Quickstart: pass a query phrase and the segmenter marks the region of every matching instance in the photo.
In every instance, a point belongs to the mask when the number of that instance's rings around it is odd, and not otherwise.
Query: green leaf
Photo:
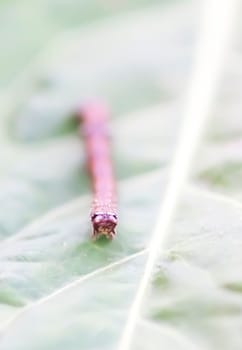
[[[0,73],[1,75],[0,88],[5,88],[26,65],[46,46],[46,42],[50,41],[64,31],[73,28],[77,28],[81,25],[94,22],[103,18],[105,19],[118,13],[122,14],[136,9],[140,7],[165,2],[164,0],[138,0],[118,2],[114,0],[105,1],[91,0],[87,1],[81,0],[35,0],[34,2],[30,0],[24,0],[20,2],[15,0],[2,0],[0,4],[0,10],[1,31],[0,36],[1,60]]]
[[[5,262],[0,269],[6,274],[5,283],[8,299],[2,295],[2,304],[5,304],[5,319],[1,321],[4,334],[1,346],[5,349],[30,349],[34,346],[38,349],[77,348],[79,344],[87,349],[97,347],[111,349],[116,346],[136,289],[136,284],[142,273],[147,252],[146,247],[150,238],[149,229],[155,216],[159,199],[156,189],[160,182],[160,172],[126,183],[121,189],[125,197],[121,197],[121,213],[120,234],[112,244],[105,245],[88,241],[88,224],[85,218],[81,222],[80,213],[87,210],[87,201],[83,198],[63,207],[23,231],[1,245],[1,255]],[[168,349],[179,347],[186,349],[194,343],[212,348],[215,343],[225,349],[239,341],[231,338],[241,305],[241,299],[232,286],[237,284],[240,273],[233,267],[241,264],[241,242],[240,235],[242,222],[240,205],[216,195],[193,188],[188,188],[181,209],[172,230],[172,239],[165,257],[157,264],[153,282],[152,294],[148,300],[144,318],[139,326],[142,330],[137,339],[137,346],[148,344],[146,338],[152,339],[154,349],[165,343]],[[147,192],[152,198],[151,202],[147,201]],[[27,331],[32,327],[33,318],[35,322],[32,332]],[[80,227],[87,233],[81,234]],[[138,224],[141,216],[143,220]]]
[[[197,37],[196,24],[197,8],[189,1],[177,3],[163,1],[122,3],[111,1],[96,2],[36,1],[36,9],[32,2],[25,0],[23,5],[21,17],[18,13],[19,3],[5,1],[1,6],[20,21],[32,17],[34,37],[39,33],[40,46],[45,44],[48,36],[55,40],[46,49],[1,95],[1,153],[0,204],[0,348],[6,350],[117,349],[119,345],[144,273],[153,233],[169,180],[171,163],[177,148],[178,136],[182,125],[180,99],[187,84]],[[236,108],[233,123],[229,122],[231,107],[239,99],[229,90],[226,80],[217,107],[209,125],[208,132],[194,165],[194,178],[186,186],[171,227],[168,243],[155,265],[150,286],[137,321],[132,344],[133,350],[160,349],[172,350],[181,349],[240,349],[242,344],[240,334],[242,281],[241,277],[242,213],[240,182],[240,155],[238,151],[241,124]],[[93,95],[109,101],[113,112],[112,129],[113,152],[119,192],[119,214],[118,235],[113,242],[91,241],[89,214],[91,200],[82,141],[78,134],[74,113],[80,103]],[[17,50],[15,59],[6,71],[6,80],[27,61],[27,57],[33,57],[36,43],[26,42],[26,51]],[[227,111],[223,108],[224,94],[233,94],[234,99],[225,99]],[[36,20],[39,12],[46,21],[46,26]],[[56,40],[55,34],[71,27]],[[98,17],[104,17],[103,21],[92,21]],[[122,9],[122,14],[116,12],[116,6]],[[225,113],[220,123],[221,108]],[[234,78],[228,70],[227,79]],[[7,22],[2,25],[8,33]]]

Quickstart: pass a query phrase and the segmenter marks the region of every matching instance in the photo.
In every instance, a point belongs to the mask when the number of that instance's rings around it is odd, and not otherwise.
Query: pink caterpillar
[[[91,211],[91,220],[93,228],[93,237],[97,238],[103,235],[112,240],[115,235],[115,228],[117,224],[117,199],[115,181],[110,151],[109,122],[108,120],[109,112],[106,106],[101,103],[90,103],[81,107],[78,112],[78,116],[82,123],[81,130],[84,138],[87,160],[87,165],[91,180],[93,192],[93,199]]]

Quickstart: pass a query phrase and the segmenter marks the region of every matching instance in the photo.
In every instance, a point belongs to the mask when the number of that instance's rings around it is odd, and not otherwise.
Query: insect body
[[[115,228],[117,224],[117,202],[115,180],[110,151],[109,115],[107,107],[100,103],[91,103],[84,106],[79,110],[78,115],[81,119],[82,123],[81,128],[85,144],[87,159],[87,165],[91,180],[93,192],[93,199],[91,213],[91,219],[93,227],[93,237],[95,238],[104,235],[111,240],[115,235]]]

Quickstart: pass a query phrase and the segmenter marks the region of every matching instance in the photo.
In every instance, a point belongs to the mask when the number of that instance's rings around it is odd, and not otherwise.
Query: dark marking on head
[[[112,213],[94,213],[91,217],[92,222],[93,226],[93,236],[96,238],[103,235],[110,239],[112,239],[115,235],[115,228],[117,224],[117,215]]]

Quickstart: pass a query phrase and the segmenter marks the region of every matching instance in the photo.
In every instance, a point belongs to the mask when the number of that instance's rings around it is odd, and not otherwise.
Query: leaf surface
[[[39,41],[43,44],[48,36],[60,35],[31,67],[12,84],[11,76],[29,57],[33,57],[36,43],[27,43],[19,62],[10,61],[4,78],[10,84],[6,94],[2,94],[1,143],[3,151],[1,157],[0,200],[1,205],[0,220],[0,348],[6,350],[117,349],[138,285],[143,273],[152,233],[169,176],[169,171],[182,121],[180,120],[181,98],[189,76],[197,31],[197,2],[135,2],[131,5],[104,1],[106,8],[101,11],[99,2],[92,0],[89,4],[62,1],[57,7],[61,14],[56,14],[57,2],[39,1],[35,4],[46,21],[45,31],[39,33]],[[191,183],[187,185],[174,221],[165,254],[157,262],[148,296],[136,330],[132,349],[205,349],[238,350],[242,345],[240,334],[242,277],[240,272],[241,260],[242,231],[239,140],[241,123],[238,116],[239,98],[233,88],[229,91],[226,79],[235,79],[228,68],[221,94],[198,158],[194,165],[194,176]],[[113,113],[112,127],[114,159],[118,182],[120,219],[117,239],[111,243],[91,242],[89,217],[90,203],[89,185],[85,170],[85,154],[73,115],[79,103],[93,95],[103,98],[110,102]],[[23,18],[35,11],[29,1],[24,1]],[[5,10],[22,21],[17,13],[18,5],[14,2]],[[43,25],[33,19],[33,32]],[[116,6],[122,9],[122,13],[116,14]],[[234,111],[232,124],[230,120],[230,111]],[[83,21],[91,21],[85,28]],[[94,21],[98,16],[106,19]],[[25,8],[32,8],[28,14]]]

